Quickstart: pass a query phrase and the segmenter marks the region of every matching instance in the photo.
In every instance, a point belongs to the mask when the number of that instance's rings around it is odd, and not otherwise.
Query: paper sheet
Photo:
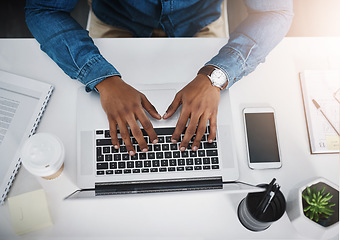
[[[37,230],[48,227],[53,225],[49,211],[46,196],[44,190],[40,189],[35,191],[8,198],[8,202],[13,226],[15,233],[20,235]]]
[[[339,137],[332,125],[339,131],[340,122],[339,121],[339,114],[340,104],[336,99],[334,95],[340,87],[340,72],[335,70],[333,71],[306,71],[302,73],[301,80],[304,102],[309,134],[312,153],[330,153],[339,152]],[[313,98],[320,106],[319,111],[312,102]],[[322,110],[324,114],[321,113]]]

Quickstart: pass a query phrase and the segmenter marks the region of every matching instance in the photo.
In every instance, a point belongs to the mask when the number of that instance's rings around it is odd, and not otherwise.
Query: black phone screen
[[[259,163],[276,162],[280,162],[276,130],[275,126],[274,113],[245,113],[245,119],[247,136],[249,156],[251,163]]]

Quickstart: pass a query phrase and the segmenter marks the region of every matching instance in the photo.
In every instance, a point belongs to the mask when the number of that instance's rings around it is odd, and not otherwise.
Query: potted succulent
[[[311,238],[322,239],[328,239],[339,234],[339,190],[338,186],[323,178],[319,178],[312,181],[308,181],[291,190],[288,196],[287,205],[287,214],[297,231],[303,235],[307,235]]]
[[[333,219],[332,216],[335,212],[333,208],[337,204],[330,201],[334,196],[329,192],[325,192],[326,187],[324,186],[321,190],[317,191],[315,186],[313,187],[308,187],[302,192],[303,204],[303,209],[305,216],[309,218],[319,224],[325,227],[332,225],[333,222],[338,221],[335,216]]]

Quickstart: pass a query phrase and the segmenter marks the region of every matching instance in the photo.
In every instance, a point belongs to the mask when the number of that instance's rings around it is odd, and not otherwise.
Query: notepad
[[[340,103],[338,98],[338,94],[340,87],[340,71],[332,70],[325,70],[321,71],[313,70],[309,70],[300,73],[300,80],[304,105],[306,121],[311,153],[313,154],[322,153],[339,153],[339,135],[338,137],[340,123],[339,120],[339,115]]]
[[[3,204],[11,186],[20,167],[21,163],[19,156],[19,150],[24,141],[34,133],[44,112],[46,106],[49,100],[54,87],[49,84],[28,78],[0,71],[0,204]]]
[[[30,232],[49,227],[53,225],[49,211],[46,196],[44,190],[40,189],[32,192],[30,192],[13,197],[9,198],[8,201],[12,223],[14,232],[20,235]]]

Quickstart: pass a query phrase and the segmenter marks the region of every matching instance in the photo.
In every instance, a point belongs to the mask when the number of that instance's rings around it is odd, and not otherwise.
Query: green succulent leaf
[[[321,192],[319,192],[321,191],[317,192],[317,197],[318,199],[321,195]]]
[[[310,212],[310,219],[313,220],[314,216],[314,211]]]
[[[325,187],[323,187],[321,191],[321,194],[323,194],[325,190]]]
[[[306,195],[301,196],[307,201],[311,200],[310,199],[310,197]]]
[[[321,202],[319,201],[321,200],[323,196],[319,194],[321,193],[320,192],[318,193],[317,202]]]
[[[311,208],[310,204],[309,206],[308,206],[304,208],[304,212],[306,212],[310,210]]]
[[[307,194],[310,195],[312,194],[310,187],[307,187]]]
[[[326,196],[324,197],[325,201],[328,201],[334,196],[332,195],[328,196],[329,197]]]
[[[317,197],[315,193],[313,193],[312,195],[314,202]]]
[[[334,212],[334,210],[329,207],[325,207],[324,212]]]

